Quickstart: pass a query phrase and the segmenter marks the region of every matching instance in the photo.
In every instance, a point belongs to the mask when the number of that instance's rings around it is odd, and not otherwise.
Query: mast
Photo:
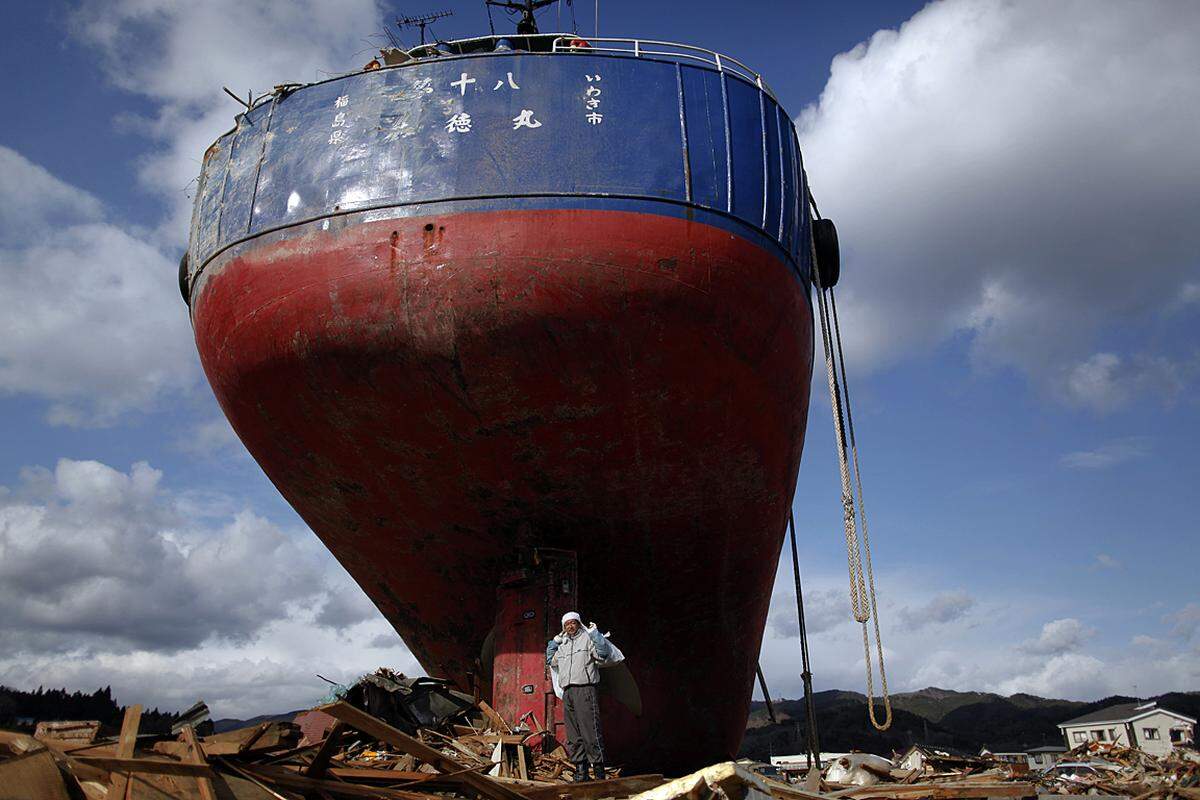
[[[436,20],[448,17],[453,16],[455,12],[447,10],[419,16],[410,16],[398,19],[396,21],[397,26],[402,29],[408,27],[418,27],[420,32],[420,42],[422,46],[426,43],[425,36],[426,27]]]
[[[521,11],[522,17],[517,26],[517,34],[522,35],[530,35],[538,33],[534,12],[559,0],[485,0],[487,5],[500,7],[510,11]]]

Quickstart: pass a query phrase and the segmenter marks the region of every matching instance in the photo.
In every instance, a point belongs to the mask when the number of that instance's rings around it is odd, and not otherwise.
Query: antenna
[[[529,35],[538,33],[534,12],[553,3],[558,0],[484,0],[488,6],[495,6],[503,8],[510,12],[519,11],[522,17],[517,26],[517,34],[522,35]]]
[[[436,20],[448,17],[453,16],[455,12],[449,10],[445,10],[418,16],[410,16],[397,19],[396,24],[401,29],[405,28],[418,27],[420,31],[421,46],[425,44],[425,31],[426,27]]]

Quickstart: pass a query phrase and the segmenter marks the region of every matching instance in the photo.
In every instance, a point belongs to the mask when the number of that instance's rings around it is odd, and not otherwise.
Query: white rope
[[[826,291],[822,286],[814,242],[811,246],[813,272],[837,446],[842,489],[843,520],[847,553],[850,601],[853,618],[862,626],[868,708],[871,723],[878,730],[888,730],[893,718],[887,681],[880,627],[876,592],[860,470],[849,400],[844,358],[832,289],[828,293],[833,319],[832,330],[826,311]],[[873,623],[885,719],[881,724],[876,717],[874,701],[874,673],[868,627],[869,621]],[[841,388],[834,364],[834,335],[841,369]],[[853,458],[853,482],[847,455],[848,448]],[[859,543],[859,520],[861,520],[862,547]],[[847,426],[849,430],[849,449],[847,445]],[[855,488],[857,492],[857,513],[855,499]],[[864,574],[864,553],[866,565]]]

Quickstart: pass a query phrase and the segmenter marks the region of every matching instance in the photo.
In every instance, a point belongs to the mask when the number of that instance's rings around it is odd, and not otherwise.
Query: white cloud
[[[836,588],[808,590],[804,597],[804,604],[806,631],[811,635],[827,631],[839,624],[850,620],[850,605],[847,592]],[[772,607],[768,620],[771,635],[778,638],[789,638],[793,639],[799,635],[799,626],[795,596],[794,592],[782,591],[777,598],[773,598]]]
[[[0,146],[0,225],[0,245],[6,249],[28,244],[42,238],[50,224],[64,227],[97,222],[102,218],[102,204],[88,193],[62,182],[43,168],[24,158],[10,148]]]
[[[314,621],[318,625],[340,631],[350,628],[360,623],[379,618],[379,612],[375,606],[357,586],[352,586],[352,590],[331,592],[315,616]]]
[[[1096,631],[1074,618],[1064,618],[1045,623],[1038,637],[1023,643],[1019,649],[1031,654],[1059,656],[1079,649]]]
[[[206,457],[237,455],[245,455],[246,451],[237,435],[225,416],[219,416],[193,424],[175,442],[177,450],[197,456]]]
[[[1101,569],[1119,569],[1123,566],[1119,560],[1107,553],[1098,553],[1095,555],[1094,566]]]
[[[962,619],[975,604],[975,599],[962,590],[939,593],[924,605],[902,608],[899,615],[902,621],[911,629],[917,629],[929,625],[944,624]]]
[[[1102,414],[1126,407],[1136,398],[1144,396],[1152,397],[1165,404],[1170,404],[1177,398],[1195,371],[1195,365],[1191,360],[1141,354],[1126,358],[1107,352],[1093,354],[1077,363],[1064,367],[1062,379],[1056,389],[1058,397],[1068,405]]]
[[[1108,468],[1126,462],[1146,457],[1150,453],[1149,440],[1144,437],[1129,437],[1112,441],[1090,450],[1067,453],[1060,460],[1063,466],[1074,469],[1096,470]]]
[[[357,69],[370,59],[372,49],[366,39],[384,28],[375,0],[346,0],[334,4],[315,0],[281,3],[258,0],[210,0],[201,3],[172,0],[90,0],[73,15],[70,28],[77,39],[97,50],[105,75],[116,86],[149,99],[158,106],[152,118],[124,121],[157,142],[157,148],[141,161],[139,175],[143,185],[168,201],[168,213],[159,231],[163,241],[178,246],[187,238],[191,201],[185,191],[199,173],[202,155],[218,136],[231,128],[239,106],[221,91],[224,85],[243,97],[251,88],[258,95],[281,83],[314,81],[333,73]]]
[[[186,311],[176,288],[176,266],[160,250],[104,219],[102,205],[92,196],[59,180],[10,149],[0,148],[0,392],[33,394],[51,400],[48,421],[59,425],[109,424],[129,409],[150,409],[166,395],[187,390],[197,382],[199,371]]]
[[[149,647],[167,649],[197,646],[210,637],[250,640],[265,626],[288,615],[290,604],[311,602],[324,592],[325,564],[292,534],[245,510],[216,528],[196,528],[177,511],[169,494],[160,487],[162,474],[140,461],[126,473],[97,462],[61,459],[54,470],[26,469],[24,483],[0,507],[0,603],[6,610],[0,625],[8,653],[29,648],[67,648],[82,644],[116,650]]]
[[[947,0],[928,5],[897,31],[883,31],[834,61],[820,103],[804,110],[798,121],[808,171],[821,208],[839,223],[845,263],[840,293],[853,364],[878,366],[966,332],[976,367],[1014,369],[1027,375],[1049,396],[1102,413],[1127,404],[1141,392],[1179,390],[1177,354],[1094,352],[1097,336],[1125,321],[1164,310],[1194,275],[1200,229],[1191,222],[1200,201],[1200,150],[1194,146],[1194,118],[1186,110],[1200,106],[1200,51],[1193,45],[1200,30],[1200,5],[1166,2],[1103,5],[1074,0],[1048,4],[1025,0]]]
[[[1180,291],[1177,299],[1176,306],[1179,309],[1185,308],[1192,305],[1200,305],[1200,281],[1192,281],[1184,284]]]
[[[1167,616],[1166,620],[1172,624],[1172,635],[1190,642],[1200,630],[1200,604],[1194,603],[1189,603],[1176,612]]]
[[[1111,683],[1105,674],[1107,668],[1104,662],[1093,656],[1075,653],[1060,653],[1050,658],[1031,671],[1002,681],[997,688],[998,693],[1006,695],[1022,692],[1049,698],[1064,698],[1084,696],[1100,696],[1107,693]]]
[[[315,670],[341,681],[378,666],[379,654],[370,643],[391,636],[389,660],[410,673],[421,671],[395,632],[309,531],[285,529],[244,509],[231,513],[229,501],[217,495],[207,511],[198,495],[180,495],[163,488],[163,473],[140,461],[125,472],[94,461],[61,460],[54,469],[25,468],[18,484],[0,491],[0,681],[18,687],[53,684],[84,688],[111,683],[127,700],[180,708],[202,696],[230,715],[283,711],[315,702],[328,688],[311,676]]]
[[[132,231],[109,220],[100,200],[54,177],[11,150],[0,146],[0,392],[32,394],[49,400],[47,421],[61,425],[109,425],[131,410],[152,410],[169,396],[194,389],[201,376],[187,316],[176,285],[177,255],[187,239],[191,205],[188,189],[198,174],[203,153],[216,137],[231,127],[237,107],[221,88],[268,90],[277,83],[318,79],[324,70],[355,69],[367,60],[365,38],[382,27],[374,0],[330,4],[309,0],[286,5],[259,0],[188,3],[171,0],[85,1],[71,16],[69,27],[76,39],[92,49],[112,84],[150,100],[154,110],[147,118],[123,117],[119,124],[151,139],[155,147],[138,163],[141,185],[164,200],[164,215],[152,232]]]

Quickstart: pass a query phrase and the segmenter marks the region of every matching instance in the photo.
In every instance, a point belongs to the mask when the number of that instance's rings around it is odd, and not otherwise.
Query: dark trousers
[[[578,765],[589,763],[594,764],[605,764],[605,758],[598,703],[598,687],[594,685],[573,685],[564,688],[564,718],[566,729],[568,751],[571,761]]]

